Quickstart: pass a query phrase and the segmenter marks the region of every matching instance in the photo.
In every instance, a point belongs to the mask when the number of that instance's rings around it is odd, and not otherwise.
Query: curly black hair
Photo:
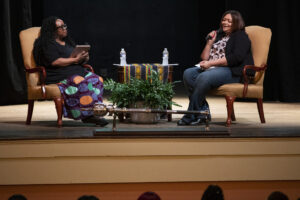
[[[41,59],[43,52],[43,48],[50,42],[56,41],[55,40],[57,28],[56,26],[56,22],[59,18],[55,16],[51,16],[43,20],[42,26],[40,31],[40,35],[35,41],[33,50],[34,58],[38,65],[41,65]],[[64,39],[65,42],[70,45],[74,47],[75,45],[74,41],[68,36],[67,35]]]

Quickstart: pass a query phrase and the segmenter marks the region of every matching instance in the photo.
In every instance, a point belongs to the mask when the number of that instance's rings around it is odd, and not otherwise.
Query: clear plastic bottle
[[[163,55],[162,60],[163,58],[162,65],[168,65],[169,64],[168,61],[169,57],[169,53],[167,49],[168,48],[164,48]]]
[[[127,65],[126,58],[126,53],[123,47],[120,52],[120,65],[123,66]]]

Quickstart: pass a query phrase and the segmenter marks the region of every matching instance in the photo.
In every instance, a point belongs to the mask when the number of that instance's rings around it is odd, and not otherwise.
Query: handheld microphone
[[[213,38],[209,35],[211,34],[208,34],[205,39],[206,40],[211,40]],[[220,29],[216,30],[216,34],[218,34],[222,32],[222,28],[218,28]]]

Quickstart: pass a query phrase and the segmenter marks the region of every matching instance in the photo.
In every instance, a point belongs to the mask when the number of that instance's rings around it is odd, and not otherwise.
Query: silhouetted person
[[[24,196],[20,194],[14,194],[16,195],[12,195],[11,198],[10,196],[8,200],[26,200],[28,199]]]
[[[99,200],[96,196],[90,195],[91,196],[85,195],[82,196],[78,198],[80,199],[77,200]]]
[[[215,185],[209,185],[207,189],[205,190],[201,200],[224,200],[224,198],[222,190],[219,186]]]
[[[160,198],[156,193],[152,192],[146,192],[142,194],[138,199],[139,200],[162,200]]]
[[[274,191],[276,192],[273,192],[269,195],[268,200],[288,200],[288,197],[283,193],[279,191]]]

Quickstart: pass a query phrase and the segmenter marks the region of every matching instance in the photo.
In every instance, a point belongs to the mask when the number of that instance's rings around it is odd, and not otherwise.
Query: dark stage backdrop
[[[169,49],[170,63],[181,63],[180,67],[176,67],[178,76],[182,71],[182,67],[195,64],[199,59],[200,46],[201,35],[199,38],[199,2],[196,0],[190,0],[190,4],[183,0],[176,1],[172,0],[124,0],[126,1],[117,0],[85,1],[87,0],[67,1],[54,0],[52,1],[45,1],[43,7],[44,12],[43,17],[54,15],[61,17],[68,25],[70,35],[78,44],[88,43],[92,46],[90,54],[90,62],[95,68],[97,73],[105,77],[113,77],[117,74],[112,65],[114,63],[120,63],[120,52],[121,48],[125,48],[128,63],[143,62],[162,62],[162,52],[165,47]]]
[[[300,17],[296,9],[300,7],[297,0],[284,1],[278,0],[272,2],[266,2],[258,0],[245,1],[231,0],[225,0],[216,2],[195,0],[89,0],[1,0],[1,7],[1,31],[1,62],[0,88],[1,94],[0,105],[22,103],[26,103],[26,86],[21,53],[18,36],[20,30],[33,26],[41,26],[42,19],[52,15],[61,17],[68,26],[69,33],[78,44],[89,43],[92,47],[90,54],[90,63],[94,68],[96,72],[104,77],[116,78],[116,70],[112,64],[119,63],[119,53],[121,48],[125,48],[127,55],[127,62],[161,62],[163,48],[168,48],[170,56],[169,62],[181,64],[175,70],[174,76],[176,80],[181,80],[184,69],[188,68],[199,61],[200,54],[205,44],[204,38],[208,32],[218,28],[221,15],[228,9],[235,9],[241,12],[247,25],[259,25],[271,28],[273,33],[268,63],[269,67],[266,74],[264,86],[264,99],[287,102],[300,102],[300,79],[298,75],[300,71],[299,58],[300,51],[298,47],[300,31],[298,20]]]

